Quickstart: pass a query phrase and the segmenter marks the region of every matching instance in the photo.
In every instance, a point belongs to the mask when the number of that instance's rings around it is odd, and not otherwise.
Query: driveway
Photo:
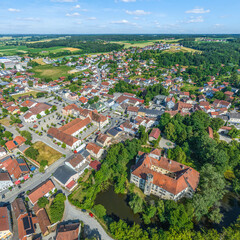
[[[97,237],[98,239],[105,240],[114,240],[110,237],[109,237],[105,231],[95,218],[91,218],[88,214],[89,213],[83,213],[82,211],[70,204],[68,200],[67,201],[66,199],[65,204],[64,221],[71,220],[79,220],[84,222],[84,227],[85,233],[86,233],[88,238]]]

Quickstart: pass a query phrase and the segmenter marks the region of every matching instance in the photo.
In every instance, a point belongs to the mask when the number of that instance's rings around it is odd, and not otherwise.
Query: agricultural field
[[[49,146],[44,143],[40,141],[33,144],[33,148],[37,149],[39,152],[39,154],[36,160],[36,161],[40,163],[42,159],[43,160],[47,160],[48,162],[48,166],[52,164],[60,158],[62,157],[62,154]]]
[[[179,51],[184,52],[188,52],[197,53],[201,53],[201,51],[190,48],[177,46],[171,46],[170,49],[166,50],[164,50],[164,53],[169,52],[167,53],[172,53],[181,52]]]
[[[60,77],[66,77],[71,74],[67,73],[71,70],[75,69],[74,68],[66,66],[61,66],[55,67],[50,64],[51,65],[41,65],[34,67],[30,70],[28,71],[35,73],[34,76],[34,77],[43,78],[51,78],[54,80],[58,79]]]
[[[148,40],[144,41],[120,41],[110,42],[112,43],[123,44],[124,46],[124,48],[137,47],[143,47],[151,45],[153,45],[157,42],[159,42],[159,40]]]

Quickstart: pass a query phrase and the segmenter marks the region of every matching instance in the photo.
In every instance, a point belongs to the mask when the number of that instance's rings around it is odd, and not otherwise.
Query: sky
[[[219,34],[223,33],[230,34],[240,34],[240,16],[239,12],[240,6],[240,0],[232,0],[228,1],[224,0],[146,0],[0,0],[0,34],[125,34],[196,34],[210,34],[214,33]]]

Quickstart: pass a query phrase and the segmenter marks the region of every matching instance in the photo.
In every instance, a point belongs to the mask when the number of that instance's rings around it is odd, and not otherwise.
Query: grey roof
[[[13,157],[10,156],[7,156],[1,159],[0,160],[1,164],[2,163],[8,159]]]
[[[86,158],[91,154],[86,150],[84,149],[79,152],[84,158]]]
[[[23,152],[31,146],[24,144],[20,146],[19,145],[19,149],[22,153]]]
[[[66,184],[70,177],[71,177],[77,173],[76,171],[66,165],[62,165],[64,166],[60,166],[53,174],[53,177],[63,184],[64,185]]]
[[[229,113],[229,117],[232,118],[236,119],[240,119],[240,113]]]
[[[219,118],[225,121],[228,121],[229,117],[228,119],[228,116],[224,115],[219,115],[215,117],[218,118]]]
[[[139,112],[143,112],[148,115],[152,115],[159,116],[163,114],[164,112],[164,111],[151,109],[141,108],[140,107]]]
[[[120,130],[116,128],[111,128],[113,129],[109,129],[107,133],[113,136],[115,136],[120,132],[122,132]]]

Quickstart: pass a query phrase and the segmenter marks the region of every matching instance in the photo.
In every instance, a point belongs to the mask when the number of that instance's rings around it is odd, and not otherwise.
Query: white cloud
[[[66,16],[69,17],[74,17],[79,16],[81,15],[77,12],[73,13],[67,13]]]
[[[20,9],[9,8],[8,11],[11,12],[20,12]]]
[[[77,0],[51,0],[51,2],[55,2],[64,3],[70,3],[77,2]]]
[[[40,18],[27,17],[25,18],[17,18],[17,20],[21,20],[26,21],[35,22],[40,21]]]
[[[208,13],[211,11],[209,9],[205,10],[204,8],[194,8],[196,9],[189,10],[184,13],[198,14],[201,14]]]
[[[215,29],[216,28],[219,28],[225,26],[222,24],[214,24]]]
[[[136,2],[136,0],[121,0],[119,1],[127,3],[132,2]]]
[[[78,4],[73,8],[75,8],[79,9],[80,7],[80,5]]]
[[[204,22],[204,20],[202,16],[197,16],[199,17],[191,17],[191,19],[186,21],[186,23],[197,23]]]
[[[132,15],[146,15],[151,14],[151,12],[147,12],[143,10],[138,10],[132,11],[126,10],[126,13]]]
[[[88,20],[96,20],[96,17],[90,17],[88,18],[86,19]]]
[[[122,19],[124,20],[114,21],[110,22],[113,24],[121,24],[132,25],[137,26],[137,24],[135,23],[129,22],[128,20]]]

